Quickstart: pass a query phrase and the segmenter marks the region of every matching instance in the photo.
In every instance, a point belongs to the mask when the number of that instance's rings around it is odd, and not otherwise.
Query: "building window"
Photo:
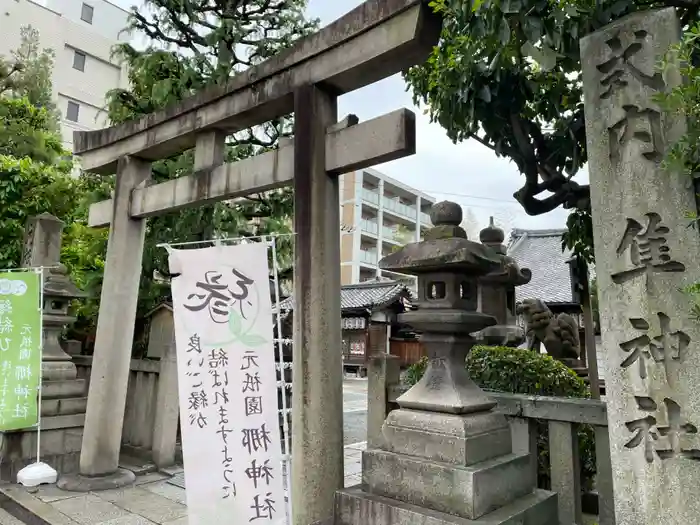
[[[93,20],[94,8],[91,6],[83,2],[82,7],[81,16],[81,20],[82,20],[90,24],[92,24]]]
[[[80,71],[84,72],[85,68],[86,55],[78,50],[74,51],[73,68]]]
[[[78,122],[79,112],[80,105],[72,101],[68,101],[66,115],[66,119],[74,122]]]

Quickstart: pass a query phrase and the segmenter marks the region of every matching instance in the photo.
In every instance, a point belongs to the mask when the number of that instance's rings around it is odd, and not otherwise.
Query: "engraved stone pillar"
[[[455,203],[443,202],[432,206],[431,217],[435,227],[425,234],[425,241],[410,244],[379,261],[382,269],[418,276],[418,309],[400,315],[398,319],[417,330],[431,360],[423,378],[397,400],[400,408],[389,413],[382,428],[383,438],[363,454],[362,486],[338,492],[335,525],[410,525],[487,524],[558,525],[557,498],[553,493],[536,490],[529,453],[513,453],[511,431],[505,416],[494,411],[496,402],[470,379],[465,367],[466,356],[476,341],[472,333],[496,323],[494,317],[476,311],[478,278],[499,268],[501,260],[495,251],[484,245],[469,241],[461,226],[461,208]]]
[[[62,348],[59,341],[64,327],[76,320],[67,314],[72,299],[86,296],[70,280],[65,266],[60,263],[61,240],[63,224],[56,216],[45,213],[29,219],[25,230],[24,250],[22,265],[26,267],[45,267],[44,276],[44,296],[42,366],[42,379],[51,381],[76,379],[77,375],[76,367],[71,358]]]
[[[635,13],[581,40],[588,156],[602,334],[607,363],[606,389],[616,520],[618,525],[687,525],[699,522],[700,504],[696,489],[700,483],[700,388],[700,326],[690,318],[691,300],[681,289],[700,280],[700,238],[696,229],[689,228],[684,213],[697,209],[690,179],[662,169],[661,162],[667,148],[685,132],[683,120],[663,113],[653,100],[656,93],[680,84],[679,72],[672,67],[661,74],[655,71],[655,64],[680,37],[680,25],[673,8]]]

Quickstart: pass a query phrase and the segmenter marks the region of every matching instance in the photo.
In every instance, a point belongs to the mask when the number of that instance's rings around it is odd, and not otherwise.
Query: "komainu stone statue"
[[[556,316],[548,309],[544,302],[538,299],[525,299],[517,308],[517,313],[524,316],[526,323],[526,334],[528,341],[528,348],[533,349],[537,342],[542,342],[548,354],[557,359],[577,359],[580,353],[579,334],[579,329],[575,320],[570,314],[562,313]]]

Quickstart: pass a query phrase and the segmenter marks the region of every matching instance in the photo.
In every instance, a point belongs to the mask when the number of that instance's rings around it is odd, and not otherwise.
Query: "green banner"
[[[41,294],[41,275],[33,271],[18,271],[16,272],[0,272],[0,430],[5,431],[32,427],[38,423],[38,389],[41,377],[41,343],[42,339]]]

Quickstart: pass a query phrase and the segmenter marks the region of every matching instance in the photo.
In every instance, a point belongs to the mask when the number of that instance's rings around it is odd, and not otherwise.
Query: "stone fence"
[[[160,468],[171,466],[176,462],[179,414],[177,390],[177,373],[175,363],[167,359],[155,360],[140,360],[132,359],[131,363],[122,435],[122,453],[140,459],[153,461]],[[93,358],[89,356],[72,356],[78,370],[78,377],[86,380],[89,386]]]
[[[537,422],[546,422],[548,427],[551,483],[551,490],[558,493],[560,522],[570,524],[582,524],[582,503],[587,503],[587,512],[599,514],[598,525],[611,525],[615,524],[612,484],[611,463],[608,442],[608,428],[606,404],[601,400],[534,396],[489,392],[498,403],[498,410],[507,416],[512,427],[513,452],[530,452],[532,460],[532,475],[537,479]],[[395,400],[409,388],[400,381],[399,359],[389,355],[378,355],[371,358],[368,370],[368,448],[374,447],[382,438],[382,425],[389,412],[398,407]],[[580,484],[581,476],[577,429],[583,423],[595,428],[597,465],[596,486],[597,498],[593,494],[583,495]]]
[[[598,525],[614,525],[610,454],[607,446],[608,436],[606,404],[601,400],[545,397],[509,394],[492,392],[492,396],[498,401],[498,410],[508,416],[512,429],[514,452],[530,452],[532,459],[532,476],[537,478],[537,422],[546,422],[548,427],[551,476],[551,489],[559,494],[559,510],[562,523],[582,524],[582,502],[593,502],[588,507],[597,508],[599,516]],[[171,385],[177,384],[176,370],[167,360],[132,360],[122,436],[122,453],[141,459],[153,461],[159,468],[175,464],[178,436],[178,398]],[[396,400],[408,388],[400,382],[399,358],[385,354],[373,357],[368,364],[368,406],[367,433],[368,447],[374,447],[381,438],[382,425],[389,412],[397,407]],[[592,425],[596,431],[597,470],[596,483],[597,499],[582,495],[580,486],[581,468],[579,463],[577,427],[583,424]],[[78,372],[78,377],[89,383],[92,366],[92,356],[73,356]]]

